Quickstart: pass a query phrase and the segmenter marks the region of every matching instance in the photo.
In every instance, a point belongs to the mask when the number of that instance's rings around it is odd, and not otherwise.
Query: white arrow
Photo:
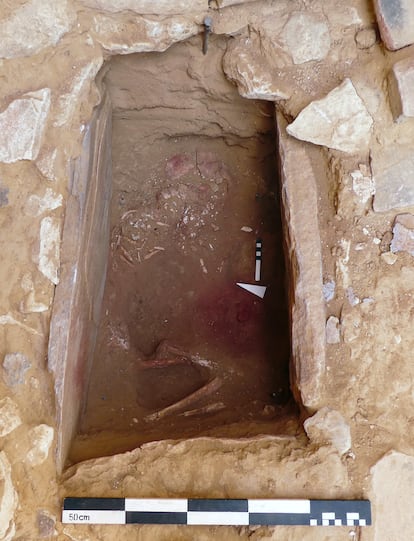
[[[263,298],[265,294],[267,287],[265,286],[253,285],[245,283],[236,283],[238,286],[255,295],[261,298]]]

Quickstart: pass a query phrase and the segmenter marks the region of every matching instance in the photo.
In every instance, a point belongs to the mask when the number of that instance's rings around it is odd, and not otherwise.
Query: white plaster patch
[[[54,435],[54,429],[47,425],[43,424],[35,427],[29,432],[29,439],[31,443],[31,448],[27,454],[25,461],[32,466],[36,466],[42,464],[47,459]]]
[[[40,229],[40,242],[38,267],[42,274],[55,284],[59,284],[58,272],[60,265],[60,243],[61,239],[60,232],[60,220],[49,217],[42,218]]]
[[[30,273],[26,273],[22,278],[21,287],[25,291],[26,295],[24,299],[20,304],[20,311],[23,313],[38,313],[47,311],[49,309],[49,305],[41,302],[36,301],[35,294],[34,284]]]
[[[63,198],[61,194],[55,194],[51,188],[47,188],[43,196],[41,197],[37,195],[31,195],[28,199],[25,208],[25,212],[30,216],[36,217],[42,214],[47,211],[54,210],[62,206]]]
[[[13,485],[11,475],[11,466],[7,457],[4,451],[0,451],[0,485],[1,489],[0,510],[0,539],[3,541],[8,541],[14,539],[15,529],[13,518],[18,504],[18,497]]]
[[[76,19],[76,13],[70,6],[68,0],[31,0],[17,9],[14,9],[10,17],[0,22],[0,58],[10,58],[33,55],[46,47],[57,44],[61,37],[70,30]]]
[[[375,183],[373,178],[368,173],[367,168],[364,168],[364,166],[360,166],[360,169],[351,172],[352,184],[353,190],[356,195],[361,203],[366,203],[375,193]]]
[[[325,58],[329,51],[331,43],[328,25],[323,15],[317,15],[313,13],[299,12],[293,12],[284,28],[281,36],[289,53],[291,54],[294,64],[301,64],[310,61],[319,61]]]
[[[3,437],[9,434],[22,424],[17,404],[10,398],[6,397],[0,401],[0,437]]]
[[[80,104],[80,98],[87,85],[94,80],[103,63],[103,58],[99,58],[84,66],[79,73],[73,80],[70,91],[59,98],[58,105],[58,110],[54,124],[57,127],[61,127],[70,122],[74,115],[76,109]]]
[[[29,93],[13,101],[0,115],[0,161],[7,163],[11,163],[21,160],[34,160],[38,154],[50,107],[50,96],[51,92],[49,88],[42,88],[44,89]]]
[[[41,336],[41,333],[34,329],[15,319],[11,313],[7,313],[0,316],[0,325],[14,325],[18,326],[22,328],[28,332],[37,335]]]
[[[56,181],[56,176],[54,171],[57,157],[57,149],[53,149],[52,151],[46,153],[37,160],[36,164],[40,172],[50,181]]]
[[[296,138],[348,153],[360,153],[368,149],[373,121],[350,79],[345,79],[342,84],[333,90],[322,99],[312,102],[300,112],[294,122],[287,126],[287,132]]]

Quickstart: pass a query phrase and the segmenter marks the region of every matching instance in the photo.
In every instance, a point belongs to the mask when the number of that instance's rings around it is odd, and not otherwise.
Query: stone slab
[[[414,58],[410,57],[395,63],[388,77],[388,85],[390,104],[394,119],[397,122],[401,122],[407,118],[414,117],[414,97],[413,93],[414,81]]]
[[[46,47],[56,45],[59,41],[72,27],[76,19],[76,13],[67,0],[31,0],[24,3],[21,7],[15,8],[10,16],[0,21],[0,58],[11,58],[34,55]]]
[[[345,79],[341,85],[334,89],[323,98],[312,102],[302,110],[293,122],[287,128],[288,134],[299,139],[348,153],[360,153],[368,150],[373,122],[372,118],[368,112],[364,103],[357,93],[351,79]]]
[[[414,43],[414,3],[410,0],[374,0],[374,5],[381,36],[386,47],[390,50],[396,50]]]
[[[57,414],[57,442],[58,452],[57,465],[58,471],[63,467],[73,436],[77,428],[78,419],[88,384],[90,366],[92,359],[106,277],[107,259],[109,247],[109,207],[111,192],[111,105],[108,97],[105,93],[103,99],[86,130],[80,158],[75,162],[71,177],[70,193],[67,201],[62,243],[62,256],[60,278],[55,294],[51,324],[48,359],[49,369],[54,373]]]
[[[373,523],[373,541],[389,541],[414,539],[414,522],[412,518],[412,508],[414,500],[414,457],[394,451],[391,451],[377,462],[371,470],[371,499],[375,519]]]
[[[290,17],[284,28],[281,36],[288,50],[292,57],[294,64],[300,64],[311,61],[321,61],[328,55],[331,43],[329,27],[324,16],[306,12],[293,12]]]
[[[281,174],[282,204],[286,235],[286,241],[290,260],[289,265],[291,321],[292,353],[294,370],[293,379],[300,393],[300,399],[305,406],[316,409],[321,400],[323,383],[322,379],[325,369],[325,305],[323,293],[321,245],[318,218],[318,197],[316,179],[312,167],[309,151],[300,143],[286,134],[286,122],[281,114],[277,114],[277,120]]]
[[[173,1],[167,0],[80,0],[80,4],[95,9],[110,12],[116,12],[129,11],[141,14],[168,15],[181,14],[188,12],[205,12],[208,7],[207,0],[177,0]]]
[[[8,107],[0,114],[0,161],[7,163],[12,163],[21,160],[35,160],[38,154],[50,107],[51,93],[50,88],[44,88],[34,92],[28,93],[10,103]]]
[[[390,152],[381,156],[373,157],[371,164],[375,186],[375,193],[373,205],[374,211],[381,212],[414,206],[414,152],[410,155],[402,154],[396,151],[394,153]]]

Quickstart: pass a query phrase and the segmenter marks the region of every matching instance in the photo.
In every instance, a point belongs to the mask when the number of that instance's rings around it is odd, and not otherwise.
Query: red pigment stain
[[[234,283],[205,293],[199,298],[197,305],[197,319],[199,323],[198,327],[203,334],[212,342],[238,354],[251,350],[260,345],[263,335],[265,312],[263,301],[238,288]]]

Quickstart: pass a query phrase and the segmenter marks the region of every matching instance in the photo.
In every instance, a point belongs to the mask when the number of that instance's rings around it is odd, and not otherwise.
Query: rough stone
[[[0,161],[7,163],[11,163],[21,160],[34,160],[38,154],[50,107],[50,95],[51,93],[49,88],[44,88],[35,92],[28,93],[10,103],[8,107],[0,115]]]
[[[412,91],[414,83],[414,58],[407,58],[394,64],[388,78],[388,84],[390,104],[394,119],[396,122],[400,122],[406,119],[414,116],[414,99]]]
[[[179,0],[172,2],[168,0],[86,0],[80,0],[80,4],[96,9],[111,12],[131,11],[140,14],[170,15],[179,14],[186,12],[205,12],[208,3],[204,0]]]
[[[381,258],[386,264],[391,265],[395,264],[398,258],[398,256],[391,252],[385,252],[381,254]]]
[[[318,15],[313,13],[299,12],[293,12],[284,28],[281,36],[289,51],[292,56],[294,64],[301,64],[310,61],[319,61],[324,59],[327,55],[329,51],[331,43],[328,25],[323,15]]]
[[[39,250],[38,267],[42,274],[48,278],[53,284],[58,284],[59,280],[58,274],[60,263],[60,242],[61,238],[60,233],[60,222],[57,218],[46,217],[42,219],[40,229],[40,243]]]
[[[411,0],[374,0],[375,10],[382,39],[386,47],[390,50],[396,50],[414,43],[414,5]]]
[[[70,30],[76,19],[76,14],[67,0],[31,0],[14,10],[11,16],[0,21],[0,34],[2,38],[0,44],[0,58],[10,58],[33,55],[46,47],[57,44],[64,34]]]
[[[373,179],[367,167],[361,164],[359,167],[359,169],[351,172],[352,183],[352,187],[354,192],[358,198],[361,203],[365,204],[375,193],[375,184]]]
[[[25,461],[32,466],[37,466],[42,464],[47,459],[54,435],[54,429],[47,425],[43,424],[37,426],[30,430],[29,437],[31,448],[28,452]]]
[[[50,537],[57,534],[55,527],[56,521],[56,517],[46,510],[39,510],[37,514],[37,524],[39,535],[42,538]]]
[[[330,316],[327,321],[326,326],[326,342],[329,344],[336,344],[340,342],[340,337],[339,320],[338,318],[334,316]]]
[[[376,190],[373,205],[374,211],[381,212],[414,206],[414,185],[412,180],[414,175],[414,155],[403,156],[398,151],[393,153],[390,151],[386,156],[374,158],[371,163]]]
[[[92,36],[107,50],[119,54],[129,54],[135,52],[164,51],[174,43],[187,39],[199,33],[200,29],[198,24],[186,17],[182,16],[160,20],[153,20],[143,17],[139,18],[124,14],[117,16],[99,13],[94,17],[91,32]]]
[[[359,153],[368,149],[373,121],[361,99],[358,95],[351,80],[346,78],[341,85],[330,92],[325,98],[313,102],[300,112],[296,119],[287,128],[287,132],[296,138],[348,153]]]
[[[257,51],[261,51],[261,42],[257,37],[253,37],[244,43],[236,41],[230,44],[224,57],[223,66],[224,71],[227,77],[236,84],[240,95],[245,98],[252,99],[260,99],[270,101],[275,101],[289,98],[291,91],[288,90],[288,84],[284,83],[283,78],[274,76],[274,71],[269,65],[267,58],[264,56],[259,56]]]
[[[311,417],[304,422],[304,427],[308,437],[312,442],[319,443],[329,443],[333,445],[341,455],[347,452],[351,447],[351,437],[350,428],[341,414],[337,411],[324,407]]]
[[[330,302],[334,298],[335,294],[336,285],[335,281],[331,280],[331,281],[324,282],[323,287],[323,295],[326,302]]]
[[[17,405],[10,397],[6,397],[0,401],[0,437],[4,437],[16,429],[22,422],[19,414],[19,410]]]
[[[0,539],[3,541],[11,541],[14,537],[15,532],[14,515],[16,509],[18,505],[18,497],[11,478],[11,465],[4,451],[0,451]]]
[[[395,451],[391,451],[378,461],[371,469],[371,491],[370,498],[372,502],[375,519],[373,523],[373,541],[388,541],[400,539],[414,539],[414,523],[412,519],[412,503],[414,499],[414,457]]]
[[[4,186],[0,186],[0,208],[7,206],[9,202],[8,200],[8,196],[9,190],[8,188]]]
[[[393,238],[390,247],[390,251],[394,253],[401,252],[407,252],[414,257],[414,215],[410,214],[401,214],[396,217],[393,229]]]
[[[295,370],[293,376],[300,393],[301,402],[307,407],[317,408],[321,397],[322,376],[325,370],[325,305],[322,292],[322,275],[321,244],[319,233],[317,192],[315,175],[309,153],[301,144],[286,135],[286,122],[282,115],[278,113],[277,118],[279,149],[281,164],[281,181],[282,205],[286,224],[288,249],[295,252],[291,257],[293,268],[290,269],[293,291],[290,298],[292,329],[292,353]],[[302,188],[305,182],[307,188],[305,193]],[[308,151],[319,152],[315,148]],[[312,156],[316,160],[321,157]]]
[[[377,34],[376,29],[372,27],[363,28],[358,31],[355,36],[355,41],[357,45],[358,49],[364,50],[369,49],[375,45],[377,41]]]
[[[27,358],[21,353],[10,353],[5,356],[3,362],[3,379],[8,387],[14,387],[23,384],[25,381],[25,373],[31,368],[31,364]]]

